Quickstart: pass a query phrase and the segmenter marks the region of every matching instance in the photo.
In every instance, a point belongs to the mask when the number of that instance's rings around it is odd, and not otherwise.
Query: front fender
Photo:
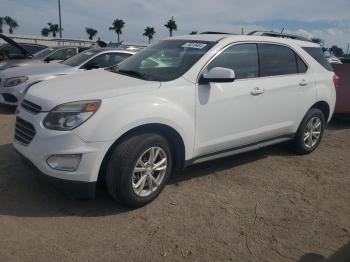
[[[162,124],[170,127],[179,133],[182,138],[185,145],[185,158],[187,159],[191,157],[194,145],[194,132],[195,128],[194,113],[194,108],[187,111],[188,107],[184,107],[181,102],[177,102],[161,97],[157,97],[143,93],[144,94],[122,96],[103,100],[100,108],[98,112],[84,124],[76,129],[77,134],[85,141],[90,142],[110,141],[112,143],[131,129],[147,124]]]

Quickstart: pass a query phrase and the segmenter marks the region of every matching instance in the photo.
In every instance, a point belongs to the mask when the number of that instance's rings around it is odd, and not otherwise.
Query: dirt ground
[[[200,261],[295,261],[308,262],[331,261],[350,261],[350,120],[339,119],[330,123],[320,148],[311,155],[303,156],[294,155],[284,144],[191,167],[174,177],[155,201],[145,207],[135,210],[124,209],[112,201],[104,190],[99,191],[96,199],[89,201],[72,200],[54,189],[32,170],[22,163],[11,147],[14,124],[13,109],[1,106],[0,111],[0,261]]]

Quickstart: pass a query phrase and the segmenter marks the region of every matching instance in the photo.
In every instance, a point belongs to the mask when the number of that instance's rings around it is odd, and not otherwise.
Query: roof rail
[[[309,38],[297,35],[284,33],[280,33],[271,31],[253,31],[247,34],[248,35],[254,35],[263,36],[274,37],[287,38],[297,40],[312,42],[313,41]]]
[[[202,34],[221,34],[236,35],[233,33],[223,32],[211,31],[206,31],[199,33]]]

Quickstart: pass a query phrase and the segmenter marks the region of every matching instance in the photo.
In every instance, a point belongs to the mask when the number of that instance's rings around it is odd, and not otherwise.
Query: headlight
[[[15,77],[6,79],[4,86],[5,87],[11,87],[16,86],[25,82],[28,80],[28,77],[24,76],[18,76],[20,77]]]
[[[58,106],[51,110],[44,120],[43,123],[46,128],[54,130],[66,131],[71,130],[77,127],[89,119],[98,109],[101,103],[101,100],[92,100],[88,101],[81,101],[66,103]]]

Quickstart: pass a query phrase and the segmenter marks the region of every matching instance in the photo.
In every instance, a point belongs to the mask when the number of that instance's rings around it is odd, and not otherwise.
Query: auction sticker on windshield
[[[182,47],[187,48],[203,49],[203,48],[207,46],[207,44],[201,43],[186,43],[182,45]]]

